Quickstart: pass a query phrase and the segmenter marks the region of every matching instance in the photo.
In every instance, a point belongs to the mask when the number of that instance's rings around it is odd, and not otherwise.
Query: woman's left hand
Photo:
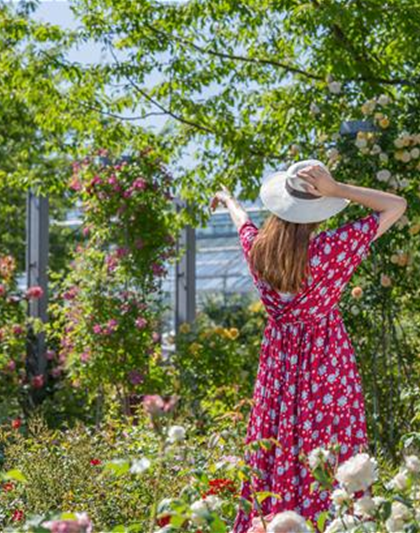
[[[222,190],[217,191],[215,195],[212,199],[210,205],[211,209],[216,209],[217,205],[221,202],[226,208],[227,206],[227,201],[232,198],[232,196],[228,189],[224,186],[222,184],[221,189]]]

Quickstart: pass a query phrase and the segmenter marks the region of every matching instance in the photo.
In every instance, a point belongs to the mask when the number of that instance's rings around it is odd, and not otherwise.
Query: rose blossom
[[[138,329],[144,329],[147,325],[148,323],[146,319],[142,317],[140,317],[136,319],[135,324]]]
[[[33,286],[29,288],[28,288],[26,292],[26,297],[30,299],[38,299],[42,297],[44,293],[43,289],[39,286]]]
[[[348,492],[353,493],[357,492],[361,490],[365,490],[373,484],[376,480],[378,475],[377,468],[377,461],[366,453],[359,453],[346,461],[339,466],[336,474],[336,478],[342,486],[344,486]]]
[[[44,385],[44,376],[41,374],[32,376],[31,383],[33,387],[33,388],[38,389],[42,388]]]
[[[19,429],[21,427],[22,423],[21,419],[19,418],[15,418],[11,423],[13,429]]]
[[[24,329],[21,325],[17,324],[15,324],[12,326],[12,330],[13,334],[17,336],[22,334],[24,333]]]
[[[75,513],[76,517],[76,520],[53,520],[42,523],[42,527],[49,530],[53,533],[93,533],[93,527],[91,522],[86,513]]]
[[[134,385],[138,385],[142,383],[144,381],[144,377],[139,371],[134,369],[129,372],[128,376],[130,383]]]
[[[16,368],[16,362],[14,360],[10,360],[7,364],[6,367],[8,371],[14,371]]]
[[[137,178],[133,183],[133,187],[136,189],[143,190],[147,187],[147,182],[142,178]]]
[[[99,324],[95,324],[93,327],[93,332],[96,334],[101,334],[102,332],[102,326]]]
[[[408,470],[411,472],[415,473],[419,473],[420,471],[420,460],[418,456],[414,455],[409,455],[411,456],[406,456],[404,459]]]
[[[47,360],[51,361],[52,360],[54,359],[56,355],[55,351],[50,349],[51,350],[47,350],[45,355]]]
[[[88,359],[89,361],[91,355],[90,352],[86,350],[80,356],[81,361],[84,363],[88,362]]]
[[[271,522],[268,524],[267,533],[309,533],[309,530],[307,526],[304,518],[297,513],[293,511],[284,511],[274,516]]]
[[[52,378],[57,378],[61,375],[62,371],[62,368],[58,366],[54,368],[53,368],[51,372],[51,375],[54,377]]]
[[[172,411],[175,405],[178,400],[178,396],[171,396],[168,400],[164,400],[160,395],[145,395],[143,398],[143,406],[146,412],[152,417],[161,415]]]

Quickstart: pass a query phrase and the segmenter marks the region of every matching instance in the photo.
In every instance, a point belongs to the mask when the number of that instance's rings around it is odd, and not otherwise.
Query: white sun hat
[[[268,176],[264,181],[260,189],[260,197],[264,206],[271,212],[280,218],[287,221],[297,223],[304,223],[319,222],[327,219],[343,210],[350,202],[348,199],[314,195],[307,190],[307,182],[303,179],[297,176],[298,171],[308,166],[319,165],[328,171],[328,167],[320,161],[315,159],[309,159],[296,162],[290,166],[284,171],[278,171]]]

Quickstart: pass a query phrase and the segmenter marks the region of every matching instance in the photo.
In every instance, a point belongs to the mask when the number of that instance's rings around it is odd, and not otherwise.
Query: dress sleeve
[[[249,219],[238,229],[240,242],[245,258],[248,263],[249,259],[249,253],[252,247],[253,242],[259,231],[256,225]]]
[[[333,232],[333,241],[339,254],[344,253],[349,256],[353,257],[354,261],[359,263],[369,255],[372,242],[377,233],[379,222],[379,212],[373,210],[370,214],[356,220],[351,221],[344,224],[338,228]]]

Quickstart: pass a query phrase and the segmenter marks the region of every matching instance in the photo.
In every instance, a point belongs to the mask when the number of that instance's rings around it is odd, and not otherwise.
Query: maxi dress
[[[260,231],[250,218],[239,229],[239,237],[248,268],[268,316],[262,342],[252,405],[245,442],[274,437],[282,445],[245,452],[245,462],[262,473],[253,477],[252,486],[248,480],[242,481],[240,496],[251,502],[251,509],[248,513],[239,506],[233,528],[233,533],[244,533],[251,527],[252,521],[258,514],[252,492],[267,491],[280,495],[281,499],[269,495],[261,504],[263,515],[289,510],[293,510],[312,523],[315,531],[319,531],[316,524],[319,514],[332,508],[331,492],[320,487],[311,493],[310,486],[315,479],[299,456],[302,452],[306,456],[313,448],[339,442],[339,464],[357,453],[368,451],[368,443],[364,401],[361,380],[356,364],[355,353],[344,324],[338,305],[343,290],[357,267],[370,253],[372,241],[376,234],[379,222],[379,213],[373,210],[369,214],[335,228],[319,232],[309,243],[310,274],[300,292],[294,295],[279,293],[254,273],[248,260],[253,241]]]

